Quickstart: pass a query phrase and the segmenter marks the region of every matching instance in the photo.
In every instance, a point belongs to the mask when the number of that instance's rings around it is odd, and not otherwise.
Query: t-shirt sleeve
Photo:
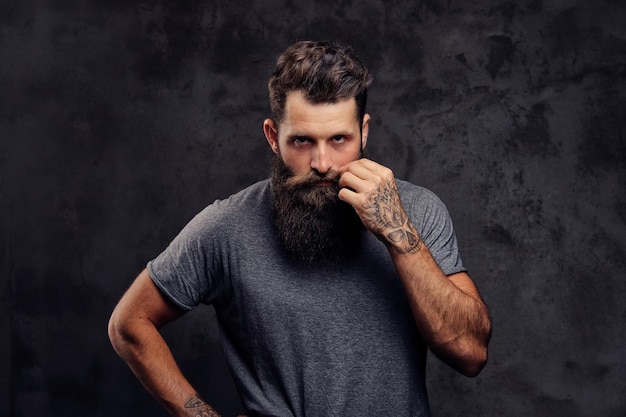
[[[439,266],[446,275],[450,275],[459,272],[467,272],[466,268],[463,266],[451,218],[447,209],[443,202],[433,192],[421,188],[421,192],[414,196],[413,200],[409,202],[409,206],[408,210],[421,238],[429,249],[432,255]]]
[[[147,268],[150,275],[155,284],[168,299],[183,310],[190,310],[201,303],[210,303],[218,290],[218,279],[220,267],[216,263],[218,257],[212,256],[217,249],[215,237],[218,233],[218,221],[215,216],[213,207],[209,206],[190,221],[162,253],[148,263]]]

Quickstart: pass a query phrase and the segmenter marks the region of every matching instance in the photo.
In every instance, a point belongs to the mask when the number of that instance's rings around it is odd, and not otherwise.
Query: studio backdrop
[[[494,324],[489,363],[478,377],[467,380],[430,355],[427,379],[434,416],[621,417],[626,412],[626,138],[626,5],[621,1],[380,0],[346,1],[57,1],[0,1],[0,369],[0,416],[109,416],[166,415],[112,350],[107,335],[107,321],[114,306],[135,277],[201,208],[268,176],[271,151],[262,133],[262,120],[269,116],[267,81],[279,52],[298,39],[332,40],[350,44],[374,74],[368,110],[371,115],[369,157],[393,169],[396,176],[433,190],[446,204],[453,219],[464,262],[490,308]],[[223,358],[213,310],[204,306],[163,329],[181,368],[208,401],[227,417],[243,411]]]

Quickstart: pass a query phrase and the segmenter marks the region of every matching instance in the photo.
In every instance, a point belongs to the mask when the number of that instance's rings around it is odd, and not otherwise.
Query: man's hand
[[[340,187],[339,198],[353,207],[366,227],[388,246],[401,253],[411,253],[419,251],[423,244],[415,228],[409,219],[402,205],[397,189],[393,172],[390,169],[368,159],[359,159],[343,166],[338,170],[341,175],[339,182]]]

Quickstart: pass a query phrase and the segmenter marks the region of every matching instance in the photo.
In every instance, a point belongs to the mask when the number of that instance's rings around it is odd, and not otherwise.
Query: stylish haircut
[[[290,91],[302,91],[309,102],[316,103],[333,103],[340,100],[355,98],[357,106],[357,119],[362,121],[367,103],[367,89],[373,80],[367,69],[357,57],[349,46],[328,42],[300,41],[290,46],[278,57],[275,71],[271,76],[268,84],[270,104],[273,118],[278,123],[283,122],[286,97]]]

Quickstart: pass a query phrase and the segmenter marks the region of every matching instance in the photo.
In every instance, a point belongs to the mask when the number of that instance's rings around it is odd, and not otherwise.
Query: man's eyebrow
[[[341,131],[333,133],[328,137],[332,138],[338,136],[346,136],[350,137],[355,135],[354,131]],[[313,137],[307,134],[303,134],[293,133],[288,136],[290,138],[315,139]]]
[[[342,132],[338,132],[332,135],[331,137],[338,136],[354,136],[354,132],[352,131],[340,131]]]
[[[313,138],[312,137],[308,135],[298,134],[291,134],[287,137],[290,139],[298,139],[313,140]]]

